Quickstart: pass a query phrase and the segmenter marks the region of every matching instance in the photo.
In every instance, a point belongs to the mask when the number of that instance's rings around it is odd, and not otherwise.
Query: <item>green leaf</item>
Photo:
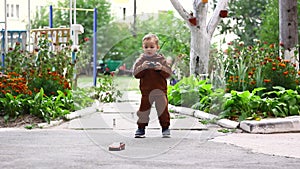
[[[299,115],[299,110],[298,106],[291,106],[289,107],[290,113],[290,115]]]
[[[8,121],[10,117],[9,114],[5,114],[4,116],[4,120],[7,122]]]

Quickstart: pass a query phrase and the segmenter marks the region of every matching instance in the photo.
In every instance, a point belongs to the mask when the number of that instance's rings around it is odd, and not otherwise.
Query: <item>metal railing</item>
[[[46,37],[46,38],[52,42],[51,46],[56,47],[53,49],[56,49],[57,46],[60,46],[64,44],[67,45],[70,40],[70,28],[48,28],[44,29],[32,29],[31,32],[31,36],[33,39],[33,43],[32,41],[33,47],[36,47],[38,44],[39,39],[42,35]]]
[[[7,47],[9,48],[14,46],[16,42],[19,42],[22,47],[22,50],[25,50],[26,48],[27,31],[25,30],[8,30],[7,33],[7,42],[8,40]],[[0,51],[5,51],[5,31],[4,29],[0,31],[0,38],[1,44],[0,49],[1,49]]]

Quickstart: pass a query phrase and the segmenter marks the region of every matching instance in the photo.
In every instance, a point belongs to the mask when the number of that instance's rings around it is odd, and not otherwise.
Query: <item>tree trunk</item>
[[[299,50],[295,48],[298,43],[298,37],[297,8],[297,0],[279,0],[279,18],[280,38],[280,42],[283,44],[284,48],[284,58],[287,59],[294,61],[294,62],[299,61],[298,57],[294,55],[295,50]]]
[[[190,74],[199,75],[201,76],[207,74],[208,70],[208,59],[210,42],[209,38],[208,38],[206,33],[202,30],[196,27],[195,28],[191,28],[191,41],[190,60]]]
[[[228,4],[228,0],[219,0],[217,5],[214,10],[213,14],[208,23],[206,22],[207,20],[208,4],[206,0],[194,0],[193,3],[194,10],[193,14],[188,13],[182,6],[178,0],[170,0],[173,6],[184,20],[185,20],[189,27],[191,31],[191,38],[190,61],[190,74],[198,76],[199,75],[208,75],[209,52],[211,41],[214,31],[221,19],[219,15],[220,11],[226,9]],[[193,17],[193,23],[191,20]]]

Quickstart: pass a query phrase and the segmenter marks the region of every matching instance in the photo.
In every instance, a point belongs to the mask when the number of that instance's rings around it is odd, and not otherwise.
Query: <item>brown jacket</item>
[[[167,81],[166,79],[170,76],[172,72],[170,67],[167,64],[166,60],[162,54],[157,54],[154,56],[149,57],[145,56],[142,54],[136,61],[134,65],[134,69],[133,74],[135,78],[140,79],[140,84],[139,86],[142,94],[144,95],[148,95],[151,91],[155,89],[159,89],[163,91],[166,95],[167,91]],[[143,70],[142,65],[144,61],[157,62],[161,63],[163,67],[162,66],[162,70],[156,70],[152,68],[144,69]]]

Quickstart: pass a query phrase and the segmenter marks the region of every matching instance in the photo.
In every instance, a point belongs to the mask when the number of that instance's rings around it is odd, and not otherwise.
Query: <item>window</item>
[[[19,18],[20,14],[20,6],[19,4],[13,5],[15,4],[7,4],[7,7],[6,5],[7,11],[6,16],[8,17],[15,18]]]
[[[19,5],[16,5],[16,17],[19,18]]]
[[[42,17],[42,13],[43,15],[42,11],[43,13],[43,6],[36,6],[36,11],[38,19],[41,19]]]
[[[6,16],[9,17],[9,4],[7,4],[6,9],[7,7],[6,12],[7,10]]]
[[[11,8],[11,17],[14,17],[14,5],[12,3]]]

